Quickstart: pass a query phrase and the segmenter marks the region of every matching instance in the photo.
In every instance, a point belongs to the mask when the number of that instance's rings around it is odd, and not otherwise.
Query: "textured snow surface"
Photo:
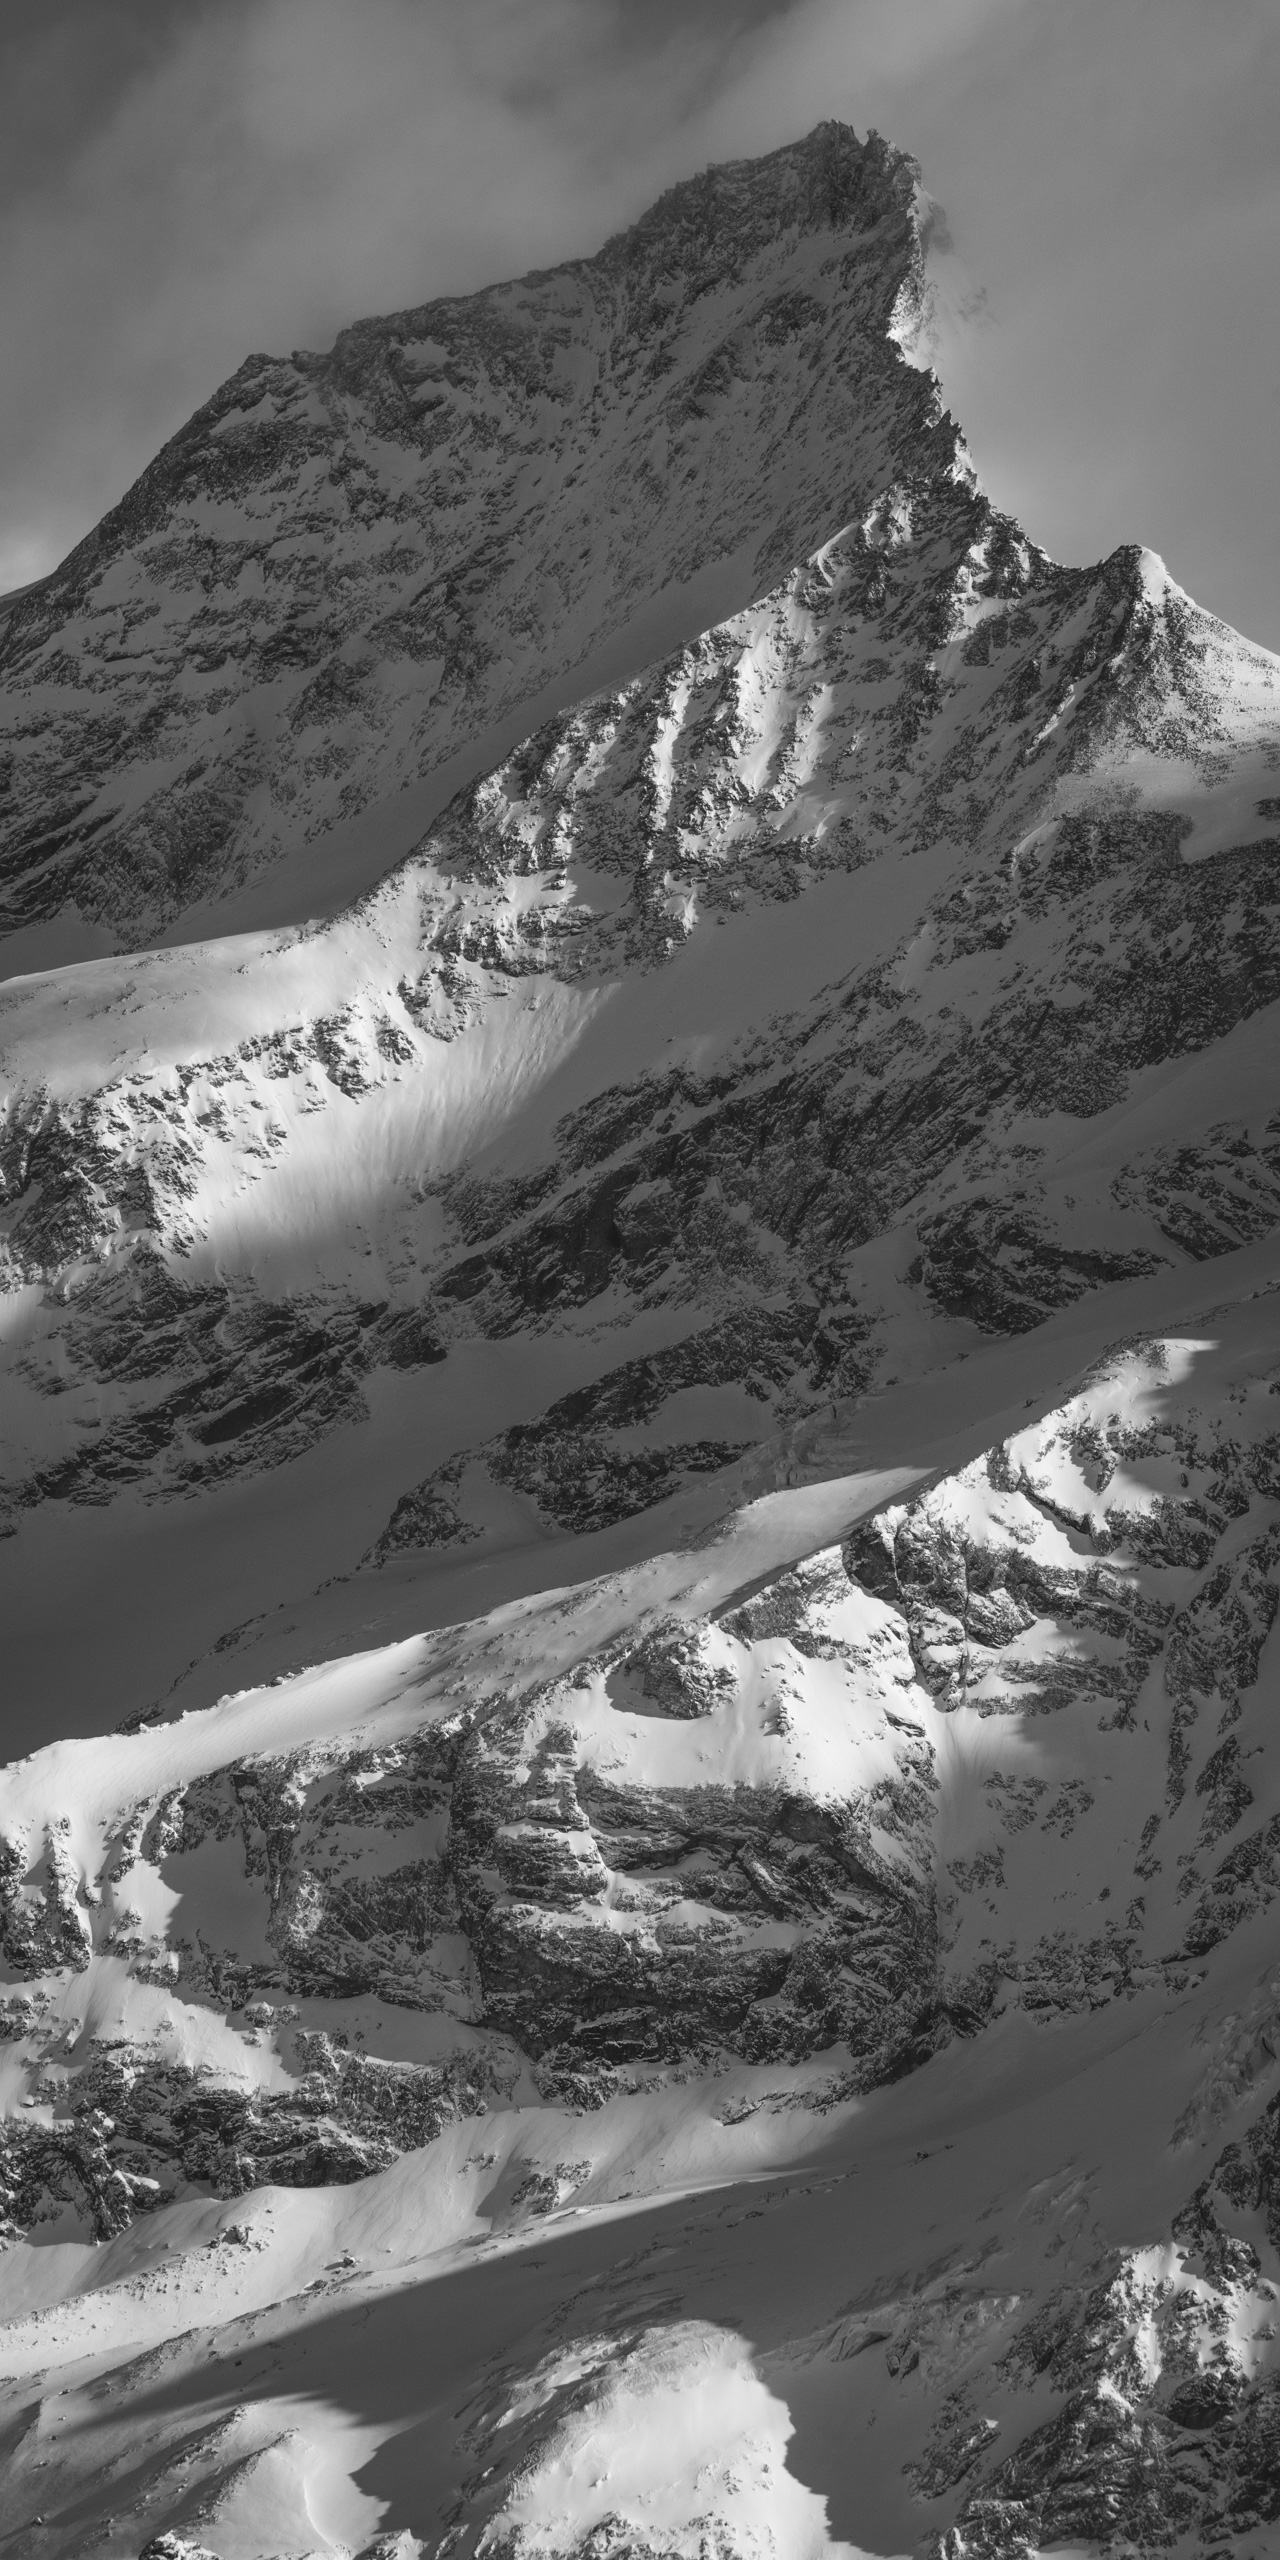
[[[840,129],[677,190],[594,261],[345,333],[330,357],[251,358],[61,573],[5,620],[4,895],[14,932],[0,1004],[5,1768],[0,1775],[0,2397],[6,2551],[127,2560],[447,2560],[1032,2560],[1035,2553],[1270,2554],[1280,2531],[1280,1628],[1280,664],[1200,611],[1149,552],[1062,569],[986,501],[930,374],[929,206],[905,157]]]

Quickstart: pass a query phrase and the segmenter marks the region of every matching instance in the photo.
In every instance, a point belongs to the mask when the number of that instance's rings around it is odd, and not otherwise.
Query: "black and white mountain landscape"
[[[593,259],[347,329],[327,356],[249,357],[56,573],[0,610],[0,1258],[4,1343],[0,2084],[2,2553],[60,2560],[1032,2560],[1032,2554],[1274,2555],[1280,2525],[1280,662],[1199,608],[1149,550],[1060,567],[985,495],[930,365],[934,211],[906,154],[829,122],[792,147],[679,184]]]

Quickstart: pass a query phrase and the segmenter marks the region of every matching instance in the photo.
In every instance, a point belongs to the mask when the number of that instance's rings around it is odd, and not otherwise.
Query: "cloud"
[[[59,150],[52,117],[48,160],[0,219],[0,298],[8,353],[0,388],[0,587],[40,572],[112,501],[162,440],[249,350],[327,342],[345,321],[591,248],[694,155],[681,126],[767,12],[752,4],[616,9],[588,0],[243,0],[176,12],[167,49],[134,64],[95,125],[80,85],[67,100],[73,140]],[[45,45],[28,88],[45,107],[67,68],[66,45]]]
[[[20,101],[28,147],[17,176],[0,148],[0,301],[7,355],[0,381],[0,588],[51,565],[198,402],[250,349],[326,344],[345,321],[591,250],[680,174],[791,139],[828,113],[878,127],[916,152],[969,268],[987,288],[995,325],[947,347],[947,385],[990,487],[1060,557],[1093,558],[1122,538],[1149,540],[1204,602],[1280,646],[1280,539],[1271,488],[1280,336],[1273,323],[1280,31],[1267,0],[927,0],[174,0],[159,18],[149,0],[10,0],[0,88]],[[16,26],[24,78],[4,78]]]

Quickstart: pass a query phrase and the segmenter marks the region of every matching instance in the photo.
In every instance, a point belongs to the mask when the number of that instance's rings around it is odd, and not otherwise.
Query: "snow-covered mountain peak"
[[[403,790],[481,770],[520,733],[522,705],[578,697],[610,662],[632,668],[764,590],[928,439],[936,395],[904,369],[887,331],[920,256],[912,164],[879,141],[827,124],[802,144],[686,182],[591,260],[345,330],[327,355],[248,359],[51,579],[15,607],[3,627],[9,805],[4,906],[27,966],[59,951],[84,957],[86,930],[134,945],[200,912],[257,878],[257,913],[304,915],[352,869],[382,870],[414,833]]]
[[[1280,1622],[1279,663],[1204,613],[1137,543],[1081,569],[1055,564],[986,496],[926,370],[941,234],[908,160],[829,125],[803,144],[678,187],[594,260],[345,332],[330,355],[250,360],[51,585],[8,616],[11,960],[97,949],[0,987],[0,1322],[6,1367],[0,1558],[10,1767],[0,1775],[0,2299],[7,2521],[58,2560],[446,2560],[1035,2559],[1044,2550],[1270,2553],[1280,2458],[1276,1672]]]

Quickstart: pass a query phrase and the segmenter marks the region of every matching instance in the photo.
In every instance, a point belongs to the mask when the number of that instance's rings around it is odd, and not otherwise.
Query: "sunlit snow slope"
[[[1280,2528],[1280,1773],[1276,1737],[1280,1585],[1280,664],[1201,612],[1147,551],[1063,569],[989,503],[925,371],[927,203],[905,158],[830,125],[801,146],[679,188],[596,261],[346,335],[330,358],[245,367],[49,587],[9,617],[11,916],[99,956],[0,986],[6,1769],[0,1782],[0,2412],[6,2469],[0,2548],[74,2560],[479,2554],[498,2560],[785,2560],[1273,2551]]]

